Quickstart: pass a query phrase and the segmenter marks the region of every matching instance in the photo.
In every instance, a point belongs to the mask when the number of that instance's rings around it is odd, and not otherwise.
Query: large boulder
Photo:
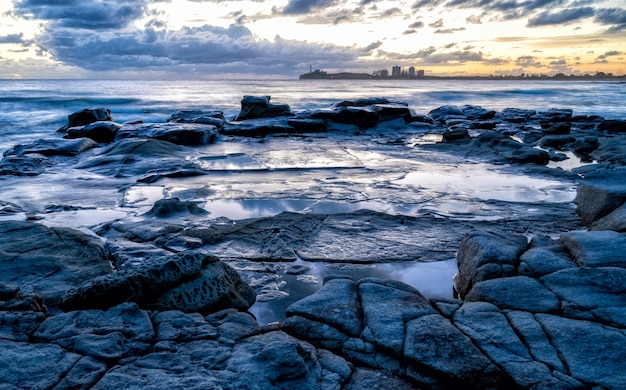
[[[574,260],[579,265],[583,267],[595,267],[610,266],[626,268],[626,234],[616,232],[608,231],[574,231],[565,233],[560,236],[560,242],[571,255]]]
[[[72,127],[68,129],[66,137],[71,139],[78,138],[88,138],[100,143],[111,143],[115,138],[116,134],[121,127],[123,126],[111,121],[97,121],[82,127]]]
[[[193,312],[208,313],[231,307],[243,310],[248,309],[255,301],[256,296],[253,289],[243,282],[235,270],[220,261],[216,257],[204,255],[198,252],[182,252],[168,258],[155,258],[133,267],[129,267],[117,272],[92,279],[73,289],[68,290],[62,300],[62,309],[67,310],[94,309],[105,309],[123,302],[135,302],[144,307],[160,310],[179,310],[185,312]]]
[[[153,138],[158,140],[170,142],[174,144],[188,146],[201,146],[211,144],[215,142],[218,131],[222,125],[207,124],[203,123],[170,122],[166,123],[142,123],[125,125],[121,130],[117,132],[115,139],[118,140],[129,138]]]
[[[101,121],[113,121],[110,110],[106,108],[88,108],[68,115],[68,120],[67,124],[61,127],[58,131],[60,132],[64,132],[68,129],[74,127],[84,126],[94,122]]]
[[[87,138],[78,138],[76,139],[40,139],[30,144],[24,145],[17,145],[8,150],[3,154],[6,156],[20,156],[28,154],[38,154],[46,156],[53,156],[57,155],[62,156],[75,156],[97,145],[94,140]]]
[[[292,116],[293,114],[287,104],[274,104],[270,103],[270,96],[244,96],[241,102],[241,109],[239,114],[235,120],[240,121],[251,119],[265,118],[283,116]]]
[[[488,280],[477,283],[473,287],[465,297],[465,300],[469,302],[489,302],[501,308],[516,310],[521,310],[534,313],[541,312],[557,312],[560,308],[560,304],[559,300],[555,294],[551,292],[535,279],[524,276],[513,276],[509,277]]]

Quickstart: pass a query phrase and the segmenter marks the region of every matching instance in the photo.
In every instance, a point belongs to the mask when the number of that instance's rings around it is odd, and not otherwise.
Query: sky
[[[0,78],[157,78],[204,79],[233,77],[248,78],[294,78],[312,68],[333,72],[351,72],[370,73],[397,65],[405,69],[412,66],[434,76],[548,74],[594,74],[598,72],[626,75],[626,0],[420,0],[398,1],[353,0],[41,0],[3,0],[0,4]]]

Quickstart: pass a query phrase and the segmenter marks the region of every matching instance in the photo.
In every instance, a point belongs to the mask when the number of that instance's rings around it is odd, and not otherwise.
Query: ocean
[[[0,153],[17,143],[45,136],[65,123],[68,114],[85,108],[106,107],[110,109],[115,120],[121,123],[128,121],[163,122],[172,114],[180,110],[222,110],[228,119],[239,112],[241,98],[245,95],[269,95],[273,103],[286,103],[295,111],[329,107],[332,103],[348,99],[375,96],[408,103],[418,114],[425,114],[442,105],[478,105],[484,108],[499,111],[506,108],[518,108],[542,110],[550,108],[572,108],[575,115],[599,115],[607,119],[626,119],[626,84],[617,82],[565,81],[455,80],[225,80],[220,81],[98,80],[0,80]]]

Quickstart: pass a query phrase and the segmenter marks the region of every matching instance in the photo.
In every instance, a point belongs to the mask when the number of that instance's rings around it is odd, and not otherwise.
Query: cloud
[[[78,28],[91,30],[112,29],[120,29],[126,27],[132,22],[142,17],[147,10],[148,0],[121,0],[117,1],[107,0],[67,0],[63,1],[53,0],[19,0],[14,3],[14,15],[28,19],[42,19],[47,21],[54,27]]]
[[[603,25],[612,25],[608,32],[618,32],[626,29],[626,9],[616,8],[605,8],[603,9],[599,9],[596,13],[595,21]]]
[[[595,9],[591,7],[582,7],[580,8],[566,9],[552,13],[548,12],[544,12],[533,18],[528,20],[527,26],[532,27],[550,25],[567,24],[582,19],[591,17],[595,15]]]
[[[516,59],[514,63],[518,66],[523,67],[533,67],[538,68],[543,66],[541,62],[537,60],[537,58],[533,56],[521,56]]]
[[[275,74],[279,68],[283,73],[293,73],[311,63],[325,63],[324,67],[334,66],[339,67],[341,63],[350,63],[378,48],[382,43],[377,41],[364,48],[346,47],[329,44],[316,44],[300,41],[284,39],[278,36],[273,41],[257,39],[247,27],[233,24],[226,28],[207,25],[192,28],[186,27],[176,31],[156,30],[149,28],[127,32],[88,32],[69,29],[59,29],[39,36],[36,42],[41,50],[49,54],[52,58],[65,64],[93,71],[156,69],[188,69],[190,65],[235,73],[258,73]]]
[[[388,58],[392,58],[395,60],[402,60],[418,62],[421,65],[457,65],[461,63],[472,62],[479,62],[484,60],[483,52],[474,52],[467,50],[462,50],[449,52],[445,51],[441,51],[433,46],[411,53],[406,54],[400,53],[390,53],[379,50],[380,54]]]
[[[435,30],[434,33],[439,34],[451,34],[455,32],[462,31],[466,29],[465,27],[459,27],[461,28],[457,28],[439,29]]]
[[[408,28],[413,29],[423,28],[424,27],[424,23],[421,21],[417,21],[408,26]]]
[[[288,4],[284,8],[282,12],[287,15],[300,15],[310,13],[314,9],[327,7],[335,5],[336,1],[334,0],[289,0]]]
[[[23,38],[23,33],[18,33],[16,34],[9,34],[4,36],[0,36],[0,44],[22,44],[26,43]]]
[[[617,56],[623,54],[623,52],[614,50],[613,51],[609,51],[604,53],[604,54],[598,56],[597,58],[598,60],[602,60],[607,59],[607,57],[613,56]]]

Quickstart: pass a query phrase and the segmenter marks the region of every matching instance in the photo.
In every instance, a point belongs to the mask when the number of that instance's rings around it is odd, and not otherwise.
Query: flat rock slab
[[[34,222],[24,221],[0,221],[0,283],[9,283],[19,286],[22,292],[34,292],[42,295],[48,306],[58,304],[62,294],[69,288],[76,286],[91,278],[110,273],[112,269],[102,242],[97,238],[69,228],[50,228]]]
[[[626,268],[626,234],[609,231],[575,231],[566,233],[560,235],[560,241],[578,265],[585,267],[608,267],[613,266]]]

